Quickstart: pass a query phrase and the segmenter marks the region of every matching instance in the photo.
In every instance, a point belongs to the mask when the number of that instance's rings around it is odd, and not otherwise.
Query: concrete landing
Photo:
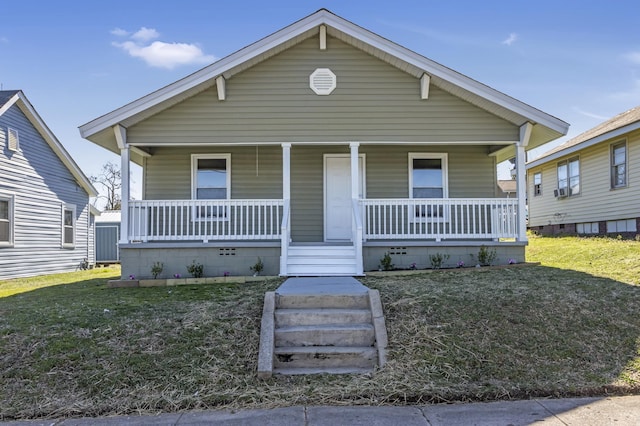
[[[303,278],[288,278],[276,291],[276,295],[358,295],[367,293],[369,289],[353,277],[307,277]]]

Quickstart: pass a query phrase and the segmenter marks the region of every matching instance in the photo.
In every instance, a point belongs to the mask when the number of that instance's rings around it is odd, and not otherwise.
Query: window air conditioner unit
[[[567,197],[567,192],[566,188],[562,188],[554,190],[554,196],[557,198]]]

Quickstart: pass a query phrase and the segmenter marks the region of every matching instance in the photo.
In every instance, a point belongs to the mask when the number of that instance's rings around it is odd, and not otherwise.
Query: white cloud
[[[130,33],[127,31],[118,27],[117,27],[112,30],[109,32],[113,35],[120,37],[125,37],[129,35]]]
[[[145,42],[158,38],[160,35],[155,29],[151,28],[151,29],[144,27],[141,28],[141,29],[134,33],[131,37],[133,39],[141,42]]]
[[[510,33],[507,39],[503,40],[502,43],[503,44],[510,46],[518,39],[518,35],[515,33]]]
[[[110,32],[115,35],[128,35],[130,40],[122,42],[113,42],[112,45],[122,49],[131,56],[142,59],[149,65],[153,67],[172,69],[178,66],[192,64],[206,64],[215,61],[215,57],[204,53],[201,48],[194,44],[171,42],[173,43],[169,43],[161,41],[148,42],[160,36],[159,32],[151,28],[142,27],[136,32],[132,34],[124,30],[116,29]]]
[[[640,64],[640,51],[634,51],[636,52],[631,52],[624,55],[625,58],[630,61],[636,64]]]

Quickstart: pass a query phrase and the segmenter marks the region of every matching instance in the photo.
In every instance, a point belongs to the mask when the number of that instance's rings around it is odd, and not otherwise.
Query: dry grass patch
[[[625,281],[556,267],[542,266],[498,269],[468,269],[399,277],[363,279],[364,284],[381,291],[390,342],[388,364],[374,375],[278,377],[263,381],[256,377],[259,329],[264,292],[276,289],[281,280],[258,283],[142,288],[106,288],[106,279],[83,279],[71,284],[40,288],[0,299],[0,419],[111,415],[115,414],[173,412],[190,409],[271,407],[299,405],[374,405],[523,398],[539,396],[599,395],[640,391],[640,288]]]

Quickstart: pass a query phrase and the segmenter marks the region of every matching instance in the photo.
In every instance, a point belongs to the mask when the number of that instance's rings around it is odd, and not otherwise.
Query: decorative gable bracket
[[[428,74],[424,73],[421,78],[420,81],[420,89],[421,99],[425,100],[428,99],[429,95],[430,77]]]

